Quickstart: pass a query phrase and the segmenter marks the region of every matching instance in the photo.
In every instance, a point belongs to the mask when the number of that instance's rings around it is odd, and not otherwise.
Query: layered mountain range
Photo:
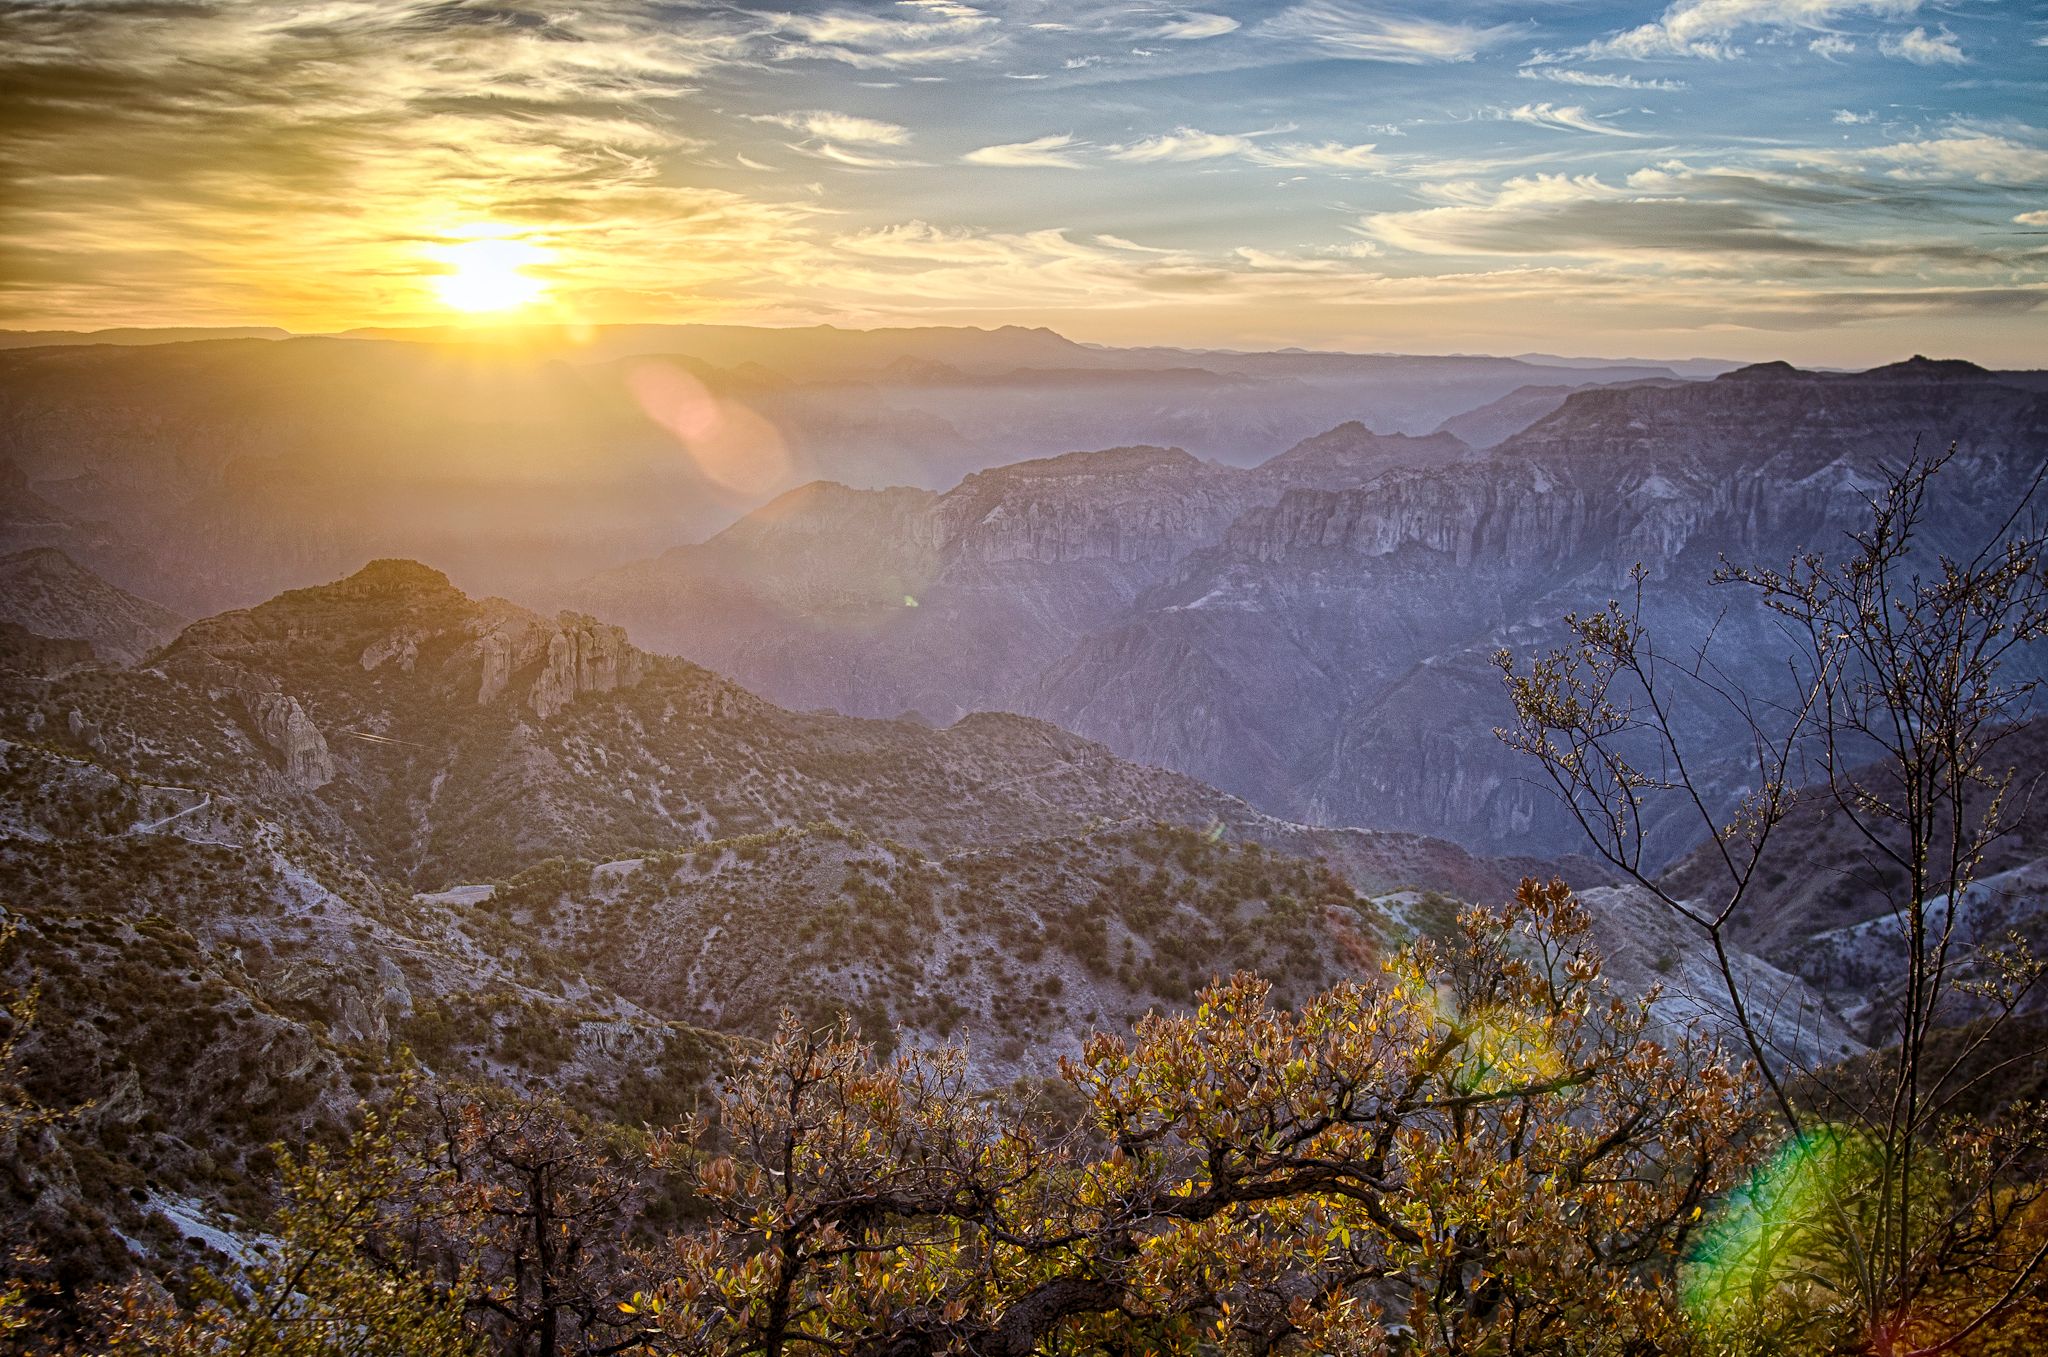
[[[783,497],[706,542],[593,577],[564,597],[649,644],[692,656],[787,704],[877,715],[914,710],[937,722],[990,707],[1041,716],[1140,761],[1182,770],[1289,819],[1429,831],[1486,851],[1565,852],[1578,834],[1492,733],[1508,716],[1494,655],[1535,653],[1564,640],[1559,619],[1631,592],[1631,569],[1644,567],[1643,616],[1675,654],[1712,634],[1731,677],[1761,686],[1774,681],[1784,649],[1746,598],[1708,582],[1721,559],[1779,565],[1802,551],[1834,549],[1865,511],[1862,492],[1915,451],[1956,446],[1928,531],[1929,547],[1973,546],[1996,528],[2048,458],[2048,408],[2037,377],[1918,359],[1860,374],[1819,374],[1770,363],[1697,383],[1634,384],[1572,392],[1526,429],[1483,451],[1447,433],[1412,438],[1345,424],[1251,468],[1223,467],[1170,447],[1123,448],[1025,462],[972,475],[946,493],[812,485]],[[1688,734],[1710,748],[1726,732],[1711,710],[1687,713]],[[1739,772],[1709,763],[1702,771],[1732,793]]]
[[[428,560],[474,591],[521,596],[706,535],[783,491],[821,477],[857,486],[951,486],[964,475],[1021,458],[1108,443],[1175,443],[1236,465],[1252,462],[1350,417],[1413,432],[1536,381],[1594,382],[1670,378],[1661,366],[1486,358],[1110,349],[1076,344],[1046,330],[761,328],[625,325],[580,332],[363,331],[347,337],[231,337],[149,345],[128,332],[0,349],[0,551],[54,546],[116,585],[194,616],[258,602],[283,589],[320,583],[380,556]]]

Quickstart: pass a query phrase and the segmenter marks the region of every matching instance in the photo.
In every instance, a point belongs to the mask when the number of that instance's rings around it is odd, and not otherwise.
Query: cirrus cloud
[[[1180,41],[1192,41],[1217,37],[1238,30],[1241,26],[1238,20],[1224,15],[1201,13],[1193,13],[1180,16],[1150,33],[1150,37]]]
[[[1070,153],[1081,145],[1070,133],[1040,137],[1028,141],[981,147],[962,156],[963,162],[987,167],[1008,168],[1057,168],[1076,169],[1085,168],[1085,164]]]
[[[1506,115],[1509,120],[1560,130],[1587,132],[1616,137],[1641,138],[1648,134],[1626,130],[1601,121],[1579,106],[1558,106],[1548,102],[1520,105],[1508,111]]]
[[[1513,24],[1488,25],[1424,19],[1339,0],[1310,0],[1293,6],[1263,23],[1258,32],[1267,37],[1299,40],[1313,45],[1323,56],[1407,64],[1471,62],[1478,54],[1508,41],[1526,31]]]

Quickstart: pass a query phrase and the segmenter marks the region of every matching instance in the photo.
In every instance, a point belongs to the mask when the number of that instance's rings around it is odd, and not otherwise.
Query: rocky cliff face
[[[1025,462],[972,476],[932,505],[947,561],[988,565],[1017,561],[1054,565],[1098,560],[1145,568],[1167,566],[1216,533],[1244,503],[1239,474],[1200,461],[1178,448],[1128,447]]]
[[[1916,360],[1863,374],[1823,374],[1764,364],[1701,383],[1652,383],[1564,392],[1555,409],[1485,454],[1450,436],[1390,437],[1347,423],[1247,471],[1213,466],[1159,449],[1117,449],[982,473],[917,511],[945,524],[918,534],[933,546],[915,609],[795,610],[777,598],[774,533],[764,524],[746,554],[701,554],[688,592],[670,590],[672,560],[613,573],[589,610],[719,665],[787,701],[880,713],[913,707],[937,717],[976,707],[1004,707],[1044,716],[1135,758],[1191,772],[1285,816],[1450,833],[1491,850],[1564,851],[1576,837],[1491,733],[1507,716],[1491,654],[1556,644],[1561,614],[1603,605],[1644,565],[1650,621],[1672,638],[1701,637],[1718,622],[1723,646],[1755,663],[1773,652],[1768,632],[1706,583],[1719,559],[1770,562],[1837,541],[1887,467],[1920,446],[1958,445],[1929,545],[1959,544],[1991,529],[2048,451],[2048,403],[2027,384],[1965,365]],[[875,550],[849,525],[847,560]],[[827,539],[808,536],[801,553],[829,559]],[[741,594],[750,607],[705,606]]]
[[[241,692],[242,703],[260,740],[280,756],[288,779],[307,791],[316,790],[334,779],[336,769],[325,739],[294,696],[249,687]]]
[[[135,664],[171,639],[184,620],[168,609],[109,584],[54,547],[40,547],[0,557],[0,618],[46,638],[84,640],[104,659],[119,664]]]
[[[1245,506],[1277,493],[1252,473],[1205,463],[1176,448],[1128,447],[1034,460],[971,476],[943,496],[909,490],[861,491],[826,484],[791,493],[704,544],[593,578],[565,594],[565,602],[626,626],[636,640],[738,674],[789,705],[881,716],[913,711],[943,722],[980,708],[1000,706],[1050,658],[1117,616],[1189,554],[1214,539]]]
[[[1508,360],[1135,352],[1082,347],[1047,332],[1022,345],[985,331],[627,327],[596,336],[569,361],[541,350],[439,344],[424,334],[214,340],[210,342],[6,348],[0,366],[0,551],[52,544],[119,586],[198,616],[329,578],[379,555],[432,560],[471,588],[523,597],[716,531],[773,495],[821,478],[861,486],[946,486],[975,471],[1068,448],[1116,443],[1177,445],[1242,466],[1347,417],[1413,430],[1559,369]],[[746,434],[743,485],[703,464],[664,418],[654,388],[678,392]],[[1604,366],[1577,379],[1620,380],[1662,371]]]

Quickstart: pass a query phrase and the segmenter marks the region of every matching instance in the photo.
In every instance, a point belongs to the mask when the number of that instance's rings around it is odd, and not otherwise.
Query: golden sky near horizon
[[[1100,342],[1757,358],[1852,364],[1927,352],[2048,366],[2048,137],[2028,120],[2048,88],[2048,20],[1901,0],[1722,0],[1421,6],[1330,0],[1186,7],[1059,0],[896,0],[758,11],[716,1],[592,0],[574,7],[350,0],[0,0],[1,323],[15,328],[268,323],[302,331],[439,323],[1029,324]]]

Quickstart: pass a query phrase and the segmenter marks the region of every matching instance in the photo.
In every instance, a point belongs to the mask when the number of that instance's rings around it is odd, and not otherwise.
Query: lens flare
[[[1742,1186],[1726,1194],[1680,1268],[1680,1295],[1687,1314],[1704,1333],[1729,1332],[1753,1328],[1783,1306],[1785,1290],[1811,1275],[1815,1252],[1827,1249],[1828,1227],[1869,1178],[1871,1147],[1851,1130],[1821,1125],[1789,1138]]]
[[[673,437],[695,466],[715,486],[743,497],[757,497],[784,487],[793,465],[783,438],[770,422],[743,406],[715,395],[694,374],[673,363],[650,361],[633,365],[626,374],[627,386],[648,418]]]

